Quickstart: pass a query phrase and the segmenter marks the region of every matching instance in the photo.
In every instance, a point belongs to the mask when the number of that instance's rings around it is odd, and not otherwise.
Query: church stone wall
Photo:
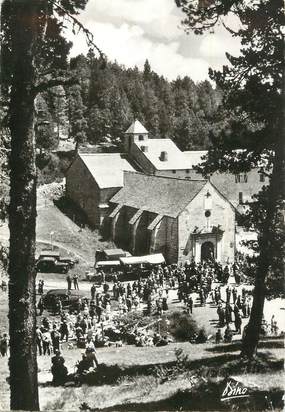
[[[167,216],[164,216],[159,224],[157,228],[153,229],[152,234],[153,241],[152,246],[151,253],[162,253],[166,259],[167,263],[176,263],[178,255],[178,232],[177,219],[172,218]]]
[[[106,188],[100,189],[93,177],[84,163],[78,156],[68,170],[66,174],[66,196],[81,208],[85,213],[89,221],[93,226],[98,227],[103,223],[104,218],[108,216],[110,212],[110,208],[99,208],[99,205],[107,205],[112,197],[121,189],[120,187]]]
[[[77,158],[72,164],[68,170],[66,174],[66,196],[70,199],[82,209],[85,213],[88,219],[92,225],[97,226],[100,224],[100,212],[99,208],[100,198],[100,190],[98,186],[93,178],[90,174],[87,168],[80,158]]]
[[[191,202],[179,216],[179,227],[178,231],[179,241],[179,253],[178,260],[183,261],[191,259],[194,251],[196,252],[194,237],[191,235],[196,227],[200,229],[207,227],[207,219],[205,215],[204,203],[207,192],[211,194],[212,201],[211,214],[209,221],[209,226],[216,226],[220,225],[221,229],[224,231],[221,239],[219,242],[218,235],[215,240],[218,244],[221,263],[226,263],[228,260],[232,262],[234,260],[235,224],[235,214],[234,210],[231,206],[210,184],[206,184],[199,194]],[[213,237],[210,233],[207,240],[207,236],[205,233],[202,237],[201,243],[208,240],[213,241]]]

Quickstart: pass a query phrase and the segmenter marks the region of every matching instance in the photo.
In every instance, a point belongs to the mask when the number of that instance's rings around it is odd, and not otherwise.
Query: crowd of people
[[[240,288],[241,278],[238,264],[224,266],[214,261],[210,261],[198,264],[193,261],[181,265],[155,266],[146,277],[130,282],[119,281],[117,274],[113,274],[113,282],[105,282],[99,286],[94,283],[90,286],[89,296],[79,297],[72,306],[64,307],[59,297],[55,298],[51,310],[53,317],[48,314],[43,317],[45,308],[43,299],[44,287],[44,281],[39,279],[38,286],[38,325],[36,331],[36,343],[39,356],[52,356],[52,365],[53,383],[58,384],[67,378],[68,372],[61,352],[63,347],[83,349],[82,358],[76,365],[77,374],[80,376],[89,370],[98,366],[98,361],[96,355],[96,347],[116,344],[112,340],[112,336],[107,332],[111,329],[116,332],[113,320],[116,316],[135,311],[148,315],[157,315],[159,319],[169,308],[171,290],[172,300],[176,292],[178,301],[182,303],[185,311],[190,317],[197,306],[204,307],[208,305],[216,308],[217,318],[215,342],[231,342],[234,334],[242,334],[242,319],[250,317],[251,303],[251,298],[248,291],[244,286]],[[132,332],[132,342],[137,346],[166,346],[171,340],[170,336],[162,336],[156,328],[144,329],[136,327]],[[66,277],[68,294],[72,288],[79,290],[79,275],[75,275]],[[8,348],[8,337],[6,333],[0,339],[0,350],[2,356],[6,356]],[[278,334],[277,321],[273,318],[267,332],[273,334]],[[236,283],[232,288],[228,282],[231,275]],[[231,329],[234,323],[235,330]]]

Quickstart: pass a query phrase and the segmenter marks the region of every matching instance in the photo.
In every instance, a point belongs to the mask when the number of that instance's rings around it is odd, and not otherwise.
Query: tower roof
[[[130,126],[125,133],[128,134],[148,134],[148,132],[145,128],[141,123],[139,120],[135,120]]]

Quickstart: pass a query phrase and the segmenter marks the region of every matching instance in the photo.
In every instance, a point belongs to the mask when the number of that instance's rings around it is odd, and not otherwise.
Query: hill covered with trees
[[[53,88],[43,94],[38,105],[42,108],[38,113],[38,121],[39,125],[37,135],[38,147],[48,149],[49,143],[54,149],[60,127],[79,145],[83,143],[97,144],[108,141],[119,147],[125,131],[133,120],[137,118],[143,123],[153,137],[172,138],[182,150],[191,150],[206,149],[210,146],[209,135],[218,107],[221,102],[221,92],[213,88],[208,80],[195,84],[189,77],[179,78],[171,82],[154,72],[146,59],[143,72],[136,68],[126,68],[116,63],[106,62],[103,66],[101,61],[90,54],[87,57],[80,55],[70,61],[70,71],[76,74],[80,84],[65,89]]]

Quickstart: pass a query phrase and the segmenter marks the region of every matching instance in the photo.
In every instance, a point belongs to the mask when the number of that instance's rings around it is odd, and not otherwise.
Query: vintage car
[[[98,261],[95,265],[95,271],[90,271],[86,272],[86,280],[94,282],[100,284],[104,282],[105,281],[112,281],[114,277],[114,275],[120,273],[122,270],[120,261],[116,260],[112,261]]]
[[[165,265],[165,259],[161,253],[156,253],[158,254],[154,254],[142,256],[135,256],[120,258],[121,267],[122,273],[118,280],[125,281],[136,280],[142,277],[146,277],[150,274],[153,269],[159,265]]]
[[[71,268],[75,266],[75,264],[77,264],[79,262],[78,259],[74,259],[69,256],[65,256],[61,257],[61,255],[58,260],[61,263],[65,263]]]
[[[62,306],[66,308],[66,307],[71,308],[77,303],[79,299],[81,299],[85,297],[85,293],[83,291],[75,290],[68,291],[67,289],[52,289],[47,292],[43,297],[43,302],[44,306],[47,310],[52,308],[55,301],[58,297],[61,300],[62,304]]]
[[[70,267],[68,263],[59,261],[57,258],[53,257],[42,257],[36,261],[36,268],[37,272],[41,272],[48,273],[52,272],[55,273],[67,273]]]

